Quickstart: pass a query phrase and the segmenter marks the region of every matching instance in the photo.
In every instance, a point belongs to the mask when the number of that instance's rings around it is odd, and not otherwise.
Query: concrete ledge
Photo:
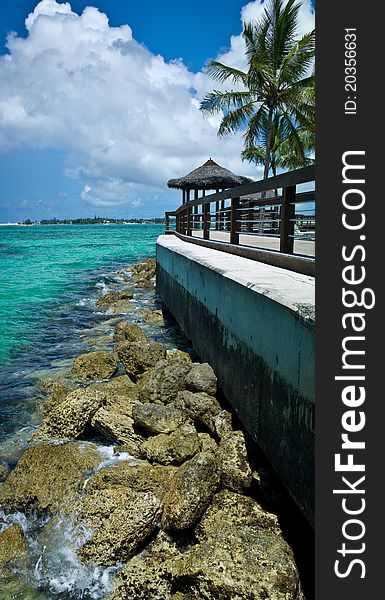
[[[314,515],[314,278],[183,241],[175,236],[159,236],[157,243],[157,289],[164,302],[173,314],[203,360],[208,361],[216,371],[220,387],[233,406],[247,430],[264,451],[278,475],[311,522]]]

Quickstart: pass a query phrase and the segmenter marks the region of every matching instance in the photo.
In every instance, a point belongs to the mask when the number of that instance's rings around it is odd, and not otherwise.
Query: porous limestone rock
[[[189,373],[186,377],[187,388],[194,392],[205,392],[210,395],[215,395],[217,391],[217,378],[211,366],[207,363],[194,363]]]
[[[192,419],[196,419],[201,422],[214,432],[215,430],[213,422],[213,417],[219,414],[221,410],[220,404],[219,403],[214,396],[211,396],[204,392],[193,392],[186,390],[178,393],[174,405],[179,408],[185,411]]]
[[[164,510],[162,520],[162,525],[163,529],[173,531],[181,531],[189,528],[195,525],[207,508],[219,486],[220,478],[219,470],[217,460],[214,454],[210,452],[200,452],[187,462],[181,466],[170,484],[170,487],[164,497]]]
[[[138,311],[138,313],[145,323],[149,325],[164,326],[164,322],[163,311],[159,309],[145,309]]]
[[[115,355],[111,353],[99,351],[79,355],[75,360],[72,367],[71,374],[75,379],[80,381],[110,379],[115,374],[118,368],[118,361]]]
[[[50,394],[48,397],[40,401],[38,405],[38,413],[44,417],[54,408],[58,405],[65,400],[66,396],[73,390],[73,386],[68,385],[67,383],[61,382],[52,382],[52,386],[49,387]]]
[[[202,452],[216,452],[218,448],[218,446],[216,442],[210,435],[210,434],[202,432],[199,432],[198,435],[201,442],[201,448]]]
[[[281,533],[277,516],[263,509],[260,504],[250,497],[228,490],[221,490],[215,496],[213,500],[195,529],[195,534],[199,540],[203,540],[220,531],[225,527],[230,526],[240,527],[247,526],[253,526],[267,529],[277,534]]]
[[[26,563],[27,555],[27,546],[22,527],[17,524],[12,524],[0,533],[0,577],[8,574],[10,568],[17,565],[20,566],[20,563]]]
[[[128,287],[120,291],[113,290],[108,292],[98,299],[96,303],[96,307],[108,308],[120,301],[130,301],[133,297],[133,293]]]
[[[136,426],[151,434],[167,434],[173,432],[185,422],[187,418],[186,414],[180,410],[171,406],[166,406],[149,403],[144,404],[138,403],[133,407],[133,418]]]
[[[156,365],[159,360],[164,359],[166,355],[166,351],[162,344],[155,342],[123,342],[117,345],[116,351],[128,375],[136,380],[138,376]]]
[[[105,566],[127,561],[141,548],[156,529],[162,513],[162,503],[160,499],[150,492],[138,492],[125,489],[121,486],[111,489],[95,490],[85,495],[77,506],[77,518],[79,523],[92,530],[92,535],[79,550],[79,556],[85,562],[90,562]]]
[[[8,475],[10,471],[8,465],[2,462],[0,462],[0,483],[4,481]]]
[[[214,416],[212,420],[213,432],[220,438],[224,437],[224,436],[232,431],[232,417],[231,413],[223,409],[221,412]]]
[[[80,388],[67,395],[64,401],[51,410],[43,420],[40,426],[31,437],[31,441],[34,441],[53,438],[64,438],[75,439],[81,436],[94,415],[105,401],[103,393],[97,390]]]
[[[101,456],[94,444],[86,444],[79,442],[69,442],[62,444],[47,443],[43,442],[27,449],[20,458],[15,468],[8,476],[0,490],[0,505],[6,510],[24,510],[32,506],[40,511],[47,511],[52,514],[56,512],[61,504],[73,502],[86,477],[93,470],[101,463]]]
[[[192,359],[190,355],[186,352],[181,350],[172,350],[167,352],[167,361],[170,362],[185,362],[192,363]]]
[[[291,549],[282,537],[260,527],[226,526],[214,533],[206,540],[194,546],[179,556],[165,563],[176,588],[188,589],[188,600],[199,600],[203,598],[207,600],[225,599],[238,600],[259,600],[263,599],[280,600],[303,600],[298,573]]]
[[[242,431],[234,431],[223,436],[220,442],[218,452],[221,474],[221,485],[232,490],[241,492],[250,486],[252,479],[252,472],[248,460],[247,452],[244,435]]]
[[[165,403],[169,403],[175,399],[179,391],[186,389],[186,378],[193,365],[185,361],[176,361],[162,360],[152,369],[148,372],[140,383],[139,390],[139,397],[142,402]]]
[[[184,424],[170,434],[160,434],[150,438],[142,444],[142,448],[146,455],[148,460],[167,465],[172,464],[179,465],[194,456],[201,448],[201,443],[196,430],[193,424],[189,422]]]
[[[127,322],[123,320],[116,325],[114,333],[114,341],[119,343],[120,342],[131,342],[144,341],[148,340],[147,336],[141,328],[136,324]]]

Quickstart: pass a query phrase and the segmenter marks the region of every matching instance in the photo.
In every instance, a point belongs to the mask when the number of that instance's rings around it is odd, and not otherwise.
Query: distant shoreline
[[[28,227],[35,226],[68,225],[132,225],[145,225],[164,224],[164,220],[147,220],[145,221],[124,221],[98,222],[94,223],[90,222],[59,222],[54,223],[50,222],[49,223],[45,222],[23,223],[0,223],[0,226],[17,226]]]

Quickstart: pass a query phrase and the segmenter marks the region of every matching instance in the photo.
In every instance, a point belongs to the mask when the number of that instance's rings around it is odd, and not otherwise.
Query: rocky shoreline
[[[130,320],[136,289],[154,289],[155,261],[146,260],[120,273],[125,288],[106,292],[96,303],[95,309],[114,315],[126,314],[125,318],[114,322],[112,351],[97,350],[80,355],[73,362],[71,370],[65,377],[42,381],[45,396],[38,406],[41,422],[13,470],[0,466],[0,506],[6,513],[37,514],[44,519],[36,535],[44,548],[49,545],[63,522],[69,522],[79,542],[76,549],[77,557],[82,564],[115,569],[113,589],[104,596],[110,600],[189,600],[200,599],[263,600],[304,600],[292,550],[283,537],[277,516],[264,508],[255,498],[255,487],[263,498],[259,476],[250,465],[244,434],[237,426],[233,415],[222,405],[215,374],[210,365],[194,361],[189,353],[175,349],[171,351],[147,335],[146,330]],[[0,577],[11,578],[13,574],[33,567],[23,527],[13,522],[0,533]],[[141,310],[143,323],[163,324],[162,310]],[[107,443],[118,460],[103,464],[99,446]]]

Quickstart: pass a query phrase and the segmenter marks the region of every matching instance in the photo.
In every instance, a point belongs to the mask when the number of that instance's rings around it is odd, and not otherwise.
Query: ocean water
[[[98,297],[112,289],[120,289],[128,284],[122,281],[121,270],[143,258],[154,257],[156,237],[164,231],[163,225],[116,225],[0,227],[0,462],[13,468],[24,449],[33,430],[40,421],[36,408],[37,400],[42,396],[41,379],[60,377],[67,372],[76,356],[87,351],[112,349],[111,335],[115,324],[123,316],[110,314],[108,310],[95,308]],[[116,569],[82,565],[77,559],[76,550],[83,542],[70,519],[59,519],[50,530],[49,539],[43,543],[39,537],[44,529],[45,517],[40,515],[2,512],[0,506],[0,532],[13,523],[21,524],[28,544],[30,560],[29,568],[0,583],[0,598],[47,600],[62,598],[66,600],[99,600],[108,596]],[[153,339],[164,343],[168,348],[183,347],[183,336],[173,324],[167,327],[142,324],[140,309],[157,307],[158,303],[154,290],[135,288],[132,310],[126,318],[141,325]],[[100,468],[128,457],[113,453],[113,448],[101,440],[99,444],[101,456]]]

